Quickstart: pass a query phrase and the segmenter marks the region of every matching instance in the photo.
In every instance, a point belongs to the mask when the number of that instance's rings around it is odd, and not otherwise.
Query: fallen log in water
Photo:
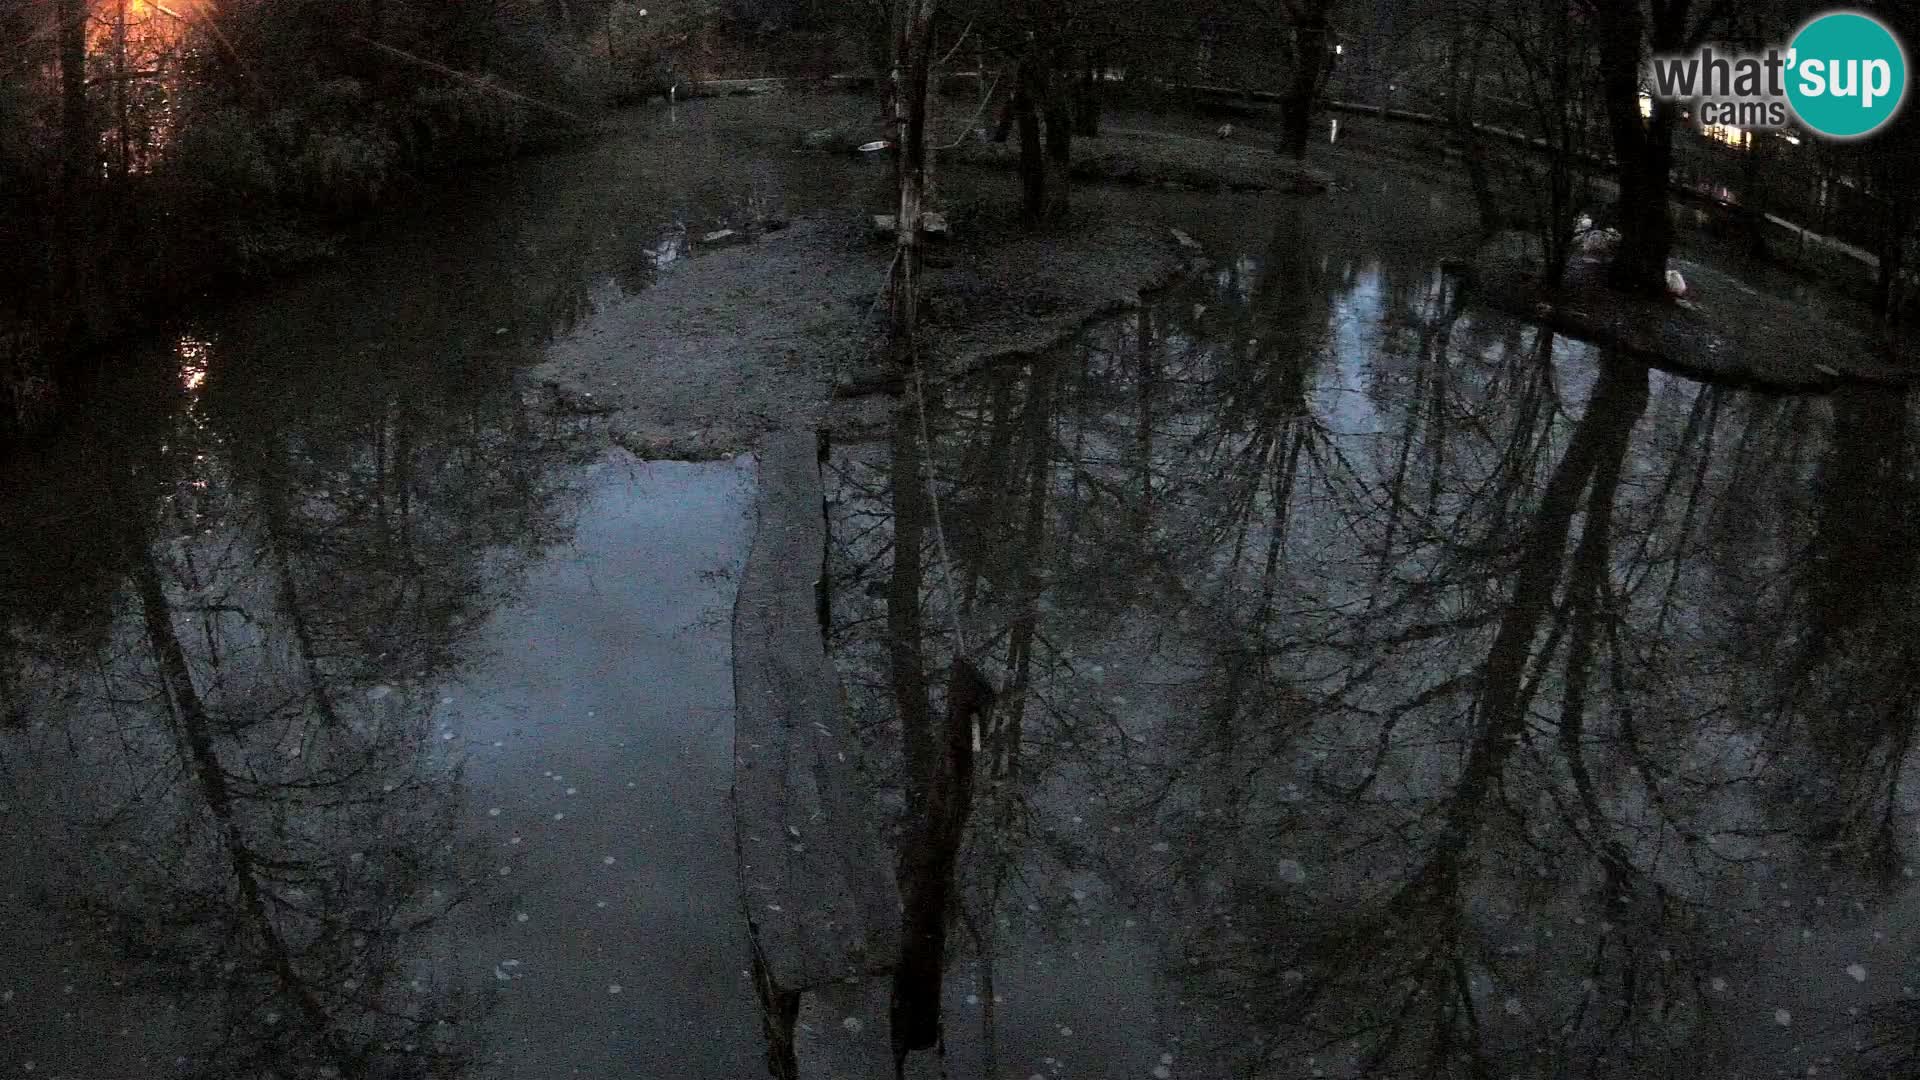
[[[810,431],[774,433],[758,446],[759,486],[755,534],[735,603],[733,623],[735,707],[734,804],[737,850],[756,989],[761,997],[772,1072],[778,1078],[798,1075],[792,1039],[802,993],[827,984],[890,971],[898,954],[900,903],[894,882],[870,825],[873,814],[852,764],[852,736],[846,728],[836,677],[821,636],[817,587],[826,540],[816,436]]]

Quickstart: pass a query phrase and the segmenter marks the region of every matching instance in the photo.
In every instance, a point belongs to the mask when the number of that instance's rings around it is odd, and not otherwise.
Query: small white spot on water
[[[1774,1013],[1774,1017],[1775,1023],[1783,1027],[1791,1025],[1792,1019],[1791,1013],[1788,1009],[1782,1008],[1777,1008]]]
[[[379,701],[392,693],[392,687],[382,684],[374,687],[369,690],[367,695],[370,700]]]
[[[1169,844],[1164,841],[1154,843],[1151,847],[1151,850],[1156,853],[1167,853],[1170,849]]]
[[[618,995],[622,993],[622,985],[615,983],[617,984],[609,984],[608,989],[608,993],[612,995]]]
[[[523,912],[516,914],[516,921],[523,923],[528,922],[530,917],[528,913]]]
[[[595,906],[599,909],[603,909],[607,907],[607,902],[603,900],[596,902]]]
[[[968,994],[965,1000],[968,1005],[978,1005],[980,1000],[977,994]]]
[[[1296,885],[1304,883],[1307,875],[1305,869],[1298,861],[1291,859],[1280,859],[1276,865],[1276,872],[1282,881]]]
[[[1075,889],[1071,894],[1073,899],[1077,902],[1084,901],[1086,898],[1086,893],[1082,890]]]
[[[504,746],[503,741],[496,740],[492,745],[496,748],[500,748]]]
[[[1524,1006],[1520,999],[1516,997],[1508,997],[1503,1005],[1506,1013],[1511,1016],[1519,1016],[1524,1010]]]
[[[615,857],[611,855],[607,855],[603,857],[603,864],[611,866],[615,864]]]
[[[502,813],[502,807],[493,807],[488,809],[488,816],[493,817],[499,817]]]
[[[509,844],[512,845],[518,845],[522,843],[522,837],[517,835],[510,837]]]
[[[1063,1025],[1058,1028],[1058,1033],[1064,1037],[1071,1037],[1073,1032],[1071,1027]]]
[[[862,1030],[864,1025],[858,1017],[848,1016],[843,1020],[842,1025],[850,1034],[858,1035]]]
[[[500,866],[498,872],[500,876],[508,876],[511,872],[511,867],[506,865]]]
[[[443,735],[443,741],[452,741],[455,736],[453,732],[448,732]]]
[[[1863,983],[1868,979],[1868,971],[1863,965],[1856,963],[1846,967],[1847,974],[1856,982]]]
[[[451,697],[444,697],[440,700],[442,705],[450,705],[454,703],[454,699]]]
[[[1152,1075],[1158,1080],[1168,1080],[1171,1076],[1171,1069],[1167,1066],[1163,1064],[1155,1066],[1152,1070]]]
[[[565,816],[566,816],[564,812],[557,812],[552,816],[552,820],[557,821],[564,820]]]
[[[565,795],[570,796],[577,794],[577,788],[573,787],[568,787],[565,791]]]

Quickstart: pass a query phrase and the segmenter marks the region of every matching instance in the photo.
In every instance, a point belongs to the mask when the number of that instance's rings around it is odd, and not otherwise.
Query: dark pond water
[[[944,388],[930,407],[932,505],[910,499],[900,527],[888,446],[918,442],[918,416],[843,441],[831,467],[836,651],[883,809],[897,804],[899,741],[883,633],[896,527],[922,530],[922,657],[937,677],[961,634],[1002,691],[961,876],[968,911],[950,966],[948,1045],[953,1075],[1025,1077],[1560,1077],[1910,1075],[1920,973],[1912,924],[1915,464],[1906,403],[1889,397],[1763,398],[1670,379],[1457,308],[1433,266],[1462,209],[1447,194],[1368,177],[1313,217],[1283,200],[1110,193],[1086,200],[1180,224],[1221,256],[1220,268],[1047,358]],[[860,205],[868,173],[736,143],[777,101],[655,113],[605,145],[474,179],[436,212],[368,241],[350,261],[140,348],[74,428],[0,470],[0,1077],[754,1076],[764,1071],[733,866],[726,613],[750,528],[751,465],[605,458],[519,384],[525,366],[634,303],[683,235],[761,202],[791,211]],[[809,1017],[802,1060],[844,1058],[821,1043],[882,1038],[882,1015]]]
[[[876,776],[898,777],[901,755],[885,617],[897,541],[920,536],[921,659],[937,685],[962,646],[1003,687],[960,876],[971,919],[949,981],[949,1052],[961,1075],[1062,1076],[1631,1078],[1916,1074],[1920,963],[1915,932],[1916,458],[1907,402],[1892,396],[1764,397],[1685,382],[1461,307],[1433,266],[1431,237],[1456,223],[1458,208],[1428,191],[1382,178],[1338,199],[1329,218],[1300,205],[1224,201],[1158,210],[1230,254],[1221,268],[1039,362],[1004,368],[933,396],[929,467],[896,475],[889,446],[919,446],[919,418],[908,410],[833,461],[837,645]],[[982,1001],[997,1001],[989,1047]]]
[[[859,168],[759,151],[742,163],[737,128],[766,120],[766,102],[638,113],[606,144],[471,178],[417,218],[379,227],[334,266],[135,349],[67,432],[0,464],[0,1026],[0,1077],[653,1076],[740,1078],[760,1068],[758,1023],[744,977],[746,945],[737,907],[728,796],[732,725],[726,614],[750,527],[751,463],[644,463],[587,452],[576,421],[553,419],[517,373],[633,303],[695,233],[751,208],[794,213],[863,196]]]

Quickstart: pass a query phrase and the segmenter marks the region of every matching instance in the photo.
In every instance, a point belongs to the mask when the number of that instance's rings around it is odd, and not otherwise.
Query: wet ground
[[[1310,204],[1267,197],[1103,193],[1100,207],[1182,227],[1215,253],[1217,269],[1043,357],[936,386],[928,415],[933,502],[909,497],[903,526],[889,447],[918,447],[920,418],[873,399],[847,405],[829,469],[834,647],[883,823],[899,803],[900,749],[884,634],[896,534],[918,530],[921,661],[937,686],[958,640],[1003,691],[984,749],[946,1004],[954,1076],[1216,1077],[1909,1075],[1919,1006],[1912,870],[1914,448],[1906,400],[1881,392],[1762,397],[1655,373],[1458,306],[1437,265],[1471,208],[1457,195],[1384,176]],[[438,212],[366,242],[360,258],[148,344],[69,432],[0,466],[0,1076],[759,1076],[764,1067],[734,863],[728,615],[752,520],[749,460],[641,462],[597,439],[596,417],[549,411],[522,375],[604,330],[597,320],[641,302],[680,238],[771,198],[787,212],[864,209],[871,169],[730,143],[777,101],[649,112],[625,138],[475,178]],[[804,1061],[884,1038],[884,1010],[806,1012]]]

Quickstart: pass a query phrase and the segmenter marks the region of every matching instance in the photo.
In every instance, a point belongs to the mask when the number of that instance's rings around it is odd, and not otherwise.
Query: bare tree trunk
[[[899,20],[892,79],[894,121],[896,129],[895,159],[898,200],[895,257],[890,277],[892,356],[898,368],[915,364],[915,337],[917,329],[917,295],[922,237],[921,222],[927,174],[926,113],[930,39],[935,0],[912,0]]]
[[[55,208],[54,307],[64,324],[58,330],[70,336],[82,325],[87,279],[86,206],[95,157],[94,140],[86,88],[86,0],[59,0],[57,15],[62,104],[61,121],[61,161],[58,196]]]
[[[893,557],[887,597],[887,629],[891,681],[907,767],[906,789],[909,821],[920,811],[920,800],[932,776],[934,749],[930,728],[928,688],[923,651],[923,617],[921,601],[924,536],[928,514],[921,469],[922,453],[914,404],[903,400],[895,415],[892,436]]]
[[[1101,109],[1101,80],[1105,66],[1103,57],[1097,53],[1088,57],[1080,70],[1076,88],[1074,115],[1074,133],[1081,138],[1097,138],[1100,133]]]
[[[124,179],[130,170],[131,146],[128,91],[129,81],[126,62],[127,50],[127,14],[128,0],[117,0],[115,11],[113,73],[115,91],[114,110],[117,157],[115,165],[118,177]]]
[[[1566,5],[1554,5],[1552,19],[1554,38],[1548,97],[1554,110],[1547,122],[1549,193],[1547,216],[1540,229],[1545,256],[1545,280],[1548,286],[1556,289],[1563,283],[1566,265],[1571,253],[1573,236],[1573,159],[1577,148],[1569,114],[1573,96],[1572,59],[1574,47]]]
[[[994,695],[991,685],[967,659],[954,660],[947,685],[944,739],[938,751],[921,813],[902,845],[898,873],[902,905],[901,957],[894,974],[889,1012],[890,1034],[897,1076],[902,1075],[910,1051],[942,1047],[941,1003],[946,941],[959,850],[972,804],[974,732],[988,726]]]
[[[1050,62],[1044,77],[1045,152],[1049,171],[1047,217],[1053,220],[1065,219],[1070,209],[1071,179],[1070,174],[1074,128],[1072,113],[1072,89],[1068,84],[1072,69],[1068,64]]]
[[[1905,248],[1912,215],[1902,199],[1896,197],[1890,201],[1888,226],[1882,230],[1879,254],[1879,264],[1873,292],[1873,309],[1885,324],[1898,323],[1902,296],[1901,281],[1905,260]]]
[[[1310,136],[1313,110],[1327,66],[1329,0],[1307,0],[1299,9],[1293,33],[1292,71],[1287,95],[1281,104],[1282,130],[1280,149],[1283,154],[1296,160],[1304,160]]]
[[[1478,36],[1470,38],[1465,17],[1456,21],[1450,53],[1448,100],[1451,106],[1451,123],[1455,140],[1461,152],[1478,212],[1482,237],[1491,237],[1500,228],[1500,211],[1493,191],[1485,145],[1475,125],[1474,115],[1478,92],[1481,52]]]
[[[1596,11],[1602,88],[1614,150],[1619,191],[1619,226],[1621,237],[1609,270],[1609,279],[1619,290],[1646,295],[1665,296],[1665,270],[1672,243],[1672,230],[1668,210],[1675,104],[1654,100],[1650,117],[1642,118],[1639,87],[1645,17],[1639,3],[1597,4]]]
[[[1763,259],[1767,256],[1766,217],[1765,161],[1773,156],[1769,153],[1771,138],[1766,132],[1747,131],[1743,160],[1742,183],[1740,195],[1746,248],[1750,257]]]
[[[1047,182],[1037,98],[1040,92],[1040,82],[1035,63],[1030,57],[1023,57],[1018,66],[1012,107],[1020,134],[1019,170],[1022,188],[1022,220],[1029,227],[1037,226],[1044,218],[1046,211]]]

